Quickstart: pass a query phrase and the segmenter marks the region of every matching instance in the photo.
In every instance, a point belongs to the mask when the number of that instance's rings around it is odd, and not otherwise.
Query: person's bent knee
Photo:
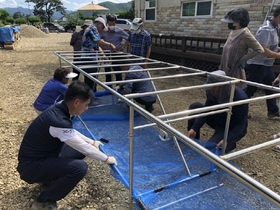
[[[76,160],[71,163],[71,164],[74,168],[73,174],[75,174],[75,177],[80,177],[80,179],[82,179],[86,173],[88,169],[88,166],[86,162],[82,160]]]
[[[189,109],[193,109],[205,107],[204,106],[202,103],[198,102],[196,102],[192,103],[189,107]]]

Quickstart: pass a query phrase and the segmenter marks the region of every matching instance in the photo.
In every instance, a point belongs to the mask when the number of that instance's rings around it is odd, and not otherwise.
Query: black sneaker
[[[58,207],[56,201],[46,202],[38,202],[36,199],[32,204],[31,208],[29,209],[32,210],[58,210]]]
[[[146,107],[146,110],[151,113],[153,112],[154,108],[153,106],[149,106],[151,107]]]
[[[280,117],[280,116],[279,112],[271,113],[269,112],[267,115],[267,117],[271,119],[272,118],[276,117]]]

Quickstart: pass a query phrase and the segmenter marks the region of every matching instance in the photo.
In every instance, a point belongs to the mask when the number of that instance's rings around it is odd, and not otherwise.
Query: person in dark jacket
[[[64,100],[39,115],[29,126],[24,136],[19,149],[17,170],[20,174],[20,178],[30,184],[35,183],[50,183],[40,194],[29,209],[50,209],[54,210],[58,209],[57,205],[57,201],[65,197],[81,180],[87,172],[88,165],[83,159],[86,155],[90,158],[102,161],[107,164],[117,164],[116,159],[112,156],[108,156],[99,150],[100,142],[85,136],[73,128],[73,121],[74,116],[80,115],[87,109],[91,99],[94,95],[92,91],[88,85],[79,81],[74,81],[69,86],[65,94]]]
[[[65,93],[67,89],[67,84],[70,78],[74,78],[78,75],[76,73],[70,72],[70,69],[60,67],[55,70],[54,74],[52,79],[49,79],[43,87],[40,93],[33,104],[36,112],[39,114],[44,111],[52,105],[53,105],[57,102],[61,101],[64,97]]]
[[[134,82],[129,82],[120,84],[116,89],[120,88],[120,90],[118,90],[121,94],[138,93],[154,92],[155,90],[151,80],[147,80],[146,81]],[[121,66],[122,71],[126,71],[125,76],[125,80],[144,79],[150,78],[149,74],[145,71],[136,71],[143,69],[141,66],[134,66],[124,65],[126,66]],[[156,103],[156,96],[155,94],[151,94],[151,95],[134,98],[135,101],[142,105],[144,105],[146,110],[151,113],[154,109],[153,104]],[[130,63],[129,61],[121,62],[129,64]]]
[[[218,114],[210,115],[189,120],[188,123],[188,131],[187,136],[190,138],[200,139],[200,129],[205,123],[214,129],[214,134],[210,137],[209,142],[215,142],[217,145],[217,147],[221,147],[223,144],[224,135],[227,117],[227,113],[222,113]],[[227,139],[227,143],[225,152],[227,153],[236,148],[236,142],[237,142],[246,135],[248,123],[247,124],[248,108],[248,104],[241,104],[243,105],[232,106],[232,112]],[[231,85],[224,85],[222,86],[215,86],[210,89],[206,90],[206,101],[204,105],[198,102],[196,102],[190,105],[189,109],[193,109],[216,105],[226,103],[228,104],[231,90]],[[216,77],[212,75],[217,75],[224,76],[225,72],[220,70],[212,72],[208,77],[207,83],[213,83],[225,81],[223,77]],[[236,101],[248,99],[247,95],[244,90],[239,87],[235,87],[233,101]]]
[[[81,58],[81,52],[77,52],[82,50],[82,38],[86,28],[93,24],[93,21],[89,19],[86,19],[81,27],[82,29],[82,30],[74,32],[71,37],[70,44],[73,48],[74,52],[74,61],[81,61],[80,56]],[[76,73],[77,73],[77,77],[73,78],[73,80],[78,80],[80,72],[73,68],[73,72]]]

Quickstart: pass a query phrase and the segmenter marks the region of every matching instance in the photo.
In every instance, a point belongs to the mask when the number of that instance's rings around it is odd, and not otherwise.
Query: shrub
[[[24,24],[28,23],[27,22],[25,18],[19,18],[15,20],[15,23],[19,25]]]
[[[6,19],[6,18],[10,16],[8,12],[6,10],[2,9],[0,9],[0,21],[1,19],[3,23]]]
[[[5,21],[9,24],[14,24],[15,21],[12,17],[8,16]]]
[[[40,22],[41,21],[39,17],[29,17],[28,19],[30,24],[34,25],[35,24]]]

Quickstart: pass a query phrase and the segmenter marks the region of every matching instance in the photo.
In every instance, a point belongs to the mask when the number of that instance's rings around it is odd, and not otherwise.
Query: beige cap
[[[82,26],[88,26],[93,25],[93,21],[89,19],[85,19],[87,20],[84,20],[84,22]]]

